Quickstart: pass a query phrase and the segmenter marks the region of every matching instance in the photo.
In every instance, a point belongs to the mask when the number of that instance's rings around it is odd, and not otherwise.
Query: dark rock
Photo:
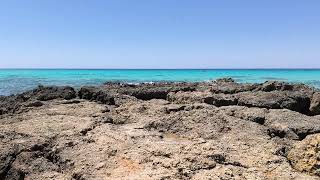
[[[169,92],[169,88],[142,88],[140,89],[132,90],[127,92],[126,94],[130,95],[142,100],[160,99],[166,99],[167,95]]]
[[[113,96],[106,90],[101,88],[95,87],[82,87],[78,93],[79,98],[84,99],[90,100],[92,101],[96,101],[105,104],[111,105],[115,105],[115,101]]]
[[[240,92],[251,91],[252,91],[258,87],[258,84],[244,84],[236,83],[234,80],[230,79],[221,79],[214,81],[214,82],[211,86],[210,91],[213,93],[220,94],[218,93],[228,94],[232,94]]]
[[[288,92],[280,91],[264,92],[258,91],[260,92],[245,92],[236,94],[236,96],[238,100],[238,105],[250,107],[256,107],[272,109],[288,109],[302,113],[307,114],[309,114],[309,108],[310,100],[308,96],[302,93],[298,92]]]
[[[213,94],[212,96],[206,97],[204,98],[204,102],[208,104],[210,104],[218,107],[223,106],[237,105],[238,102],[236,98],[233,96],[221,94]]]
[[[262,84],[261,89],[263,91],[269,92],[272,91],[278,90],[282,91],[287,90],[293,90],[293,85],[290,84],[285,82],[271,81],[266,81],[266,82]]]
[[[34,101],[29,103],[28,102],[27,107],[39,107],[45,105],[40,101]]]
[[[77,104],[81,102],[82,101],[76,100],[68,100],[61,103],[64,104]]]
[[[0,154],[0,179],[19,179],[20,176],[17,175],[22,174],[18,172],[20,171],[13,168],[12,165],[14,162],[16,158],[20,151],[17,147],[13,147],[9,149],[7,149],[7,152],[3,153]]]
[[[220,164],[223,164],[226,160],[225,156],[221,154],[212,154],[214,155],[209,155],[208,158],[212,159],[216,162]]]
[[[320,133],[320,119],[298,113],[299,112],[294,112],[289,110],[281,109],[283,110],[278,109],[280,110],[269,110],[269,113],[266,114],[265,126],[268,127],[268,134],[272,137],[288,138],[291,139],[300,140],[304,139],[307,135],[318,133]]]
[[[259,108],[244,108],[242,109],[235,109],[232,114],[230,114],[231,116],[238,117],[238,118],[254,122],[263,125],[265,123],[266,115],[268,112],[268,110],[267,109]]]
[[[74,89],[71,87],[66,86],[64,87],[57,87],[53,86],[51,87],[47,87],[39,86],[38,88],[28,93],[31,93],[31,97],[37,97],[35,98],[42,101],[46,101],[60,98],[68,100],[72,99],[76,97],[76,93]]]
[[[54,87],[56,86],[47,87],[39,86],[39,87],[33,90],[25,92],[21,94],[8,96],[6,97],[0,97],[0,114],[13,113],[18,113],[26,110],[25,106],[26,107],[38,107],[43,105],[42,101],[46,101],[56,99],[64,99],[68,100],[76,97],[76,93],[74,89],[71,87],[65,86],[67,87]]]
[[[317,93],[314,93],[312,98],[309,110],[310,110],[311,114],[315,115],[319,115],[320,113],[320,92],[315,92]]]
[[[218,79],[217,79],[213,82],[218,83],[235,83],[235,80],[231,78],[220,78]]]
[[[120,84],[114,84],[112,83],[105,86],[105,87],[108,91],[125,95],[128,95],[136,97],[138,99],[144,100],[159,99],[166,99],[168,94],[171,92],[188,91],[193,91],[196,89],[197,83],[181,83],[165,82],[161,82],[163,83],[144,84],[144,83],[136,85]]]

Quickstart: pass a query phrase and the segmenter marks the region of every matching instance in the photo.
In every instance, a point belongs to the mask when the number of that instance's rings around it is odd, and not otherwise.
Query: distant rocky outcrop
[[[8,96],[6,97],[0,97],[0,116],[1,114],[12,113],[18,113],[24,110],[26,110],[26,107],[38,107],[43,105],[44,104],[40,101],[47,101],[55,99],[62,99],[69,100],[77,97],[77,94],[74,88],[66,86],[64,87],[60,87],[52,86],[48,87],[40,86],[39,87],[33,90],[25,92],[21,94]]]

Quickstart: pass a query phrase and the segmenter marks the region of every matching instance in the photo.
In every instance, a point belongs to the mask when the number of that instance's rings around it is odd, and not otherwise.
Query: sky
[[[131,69],[140,68],[144,69],[191,68],[320,68],[320,0],[314,0],[89,0],[0,0],[0,68],[120,68]]]

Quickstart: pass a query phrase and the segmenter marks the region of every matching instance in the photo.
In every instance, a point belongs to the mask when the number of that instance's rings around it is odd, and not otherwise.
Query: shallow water
[[[190,82],[214,80],[215,79],[225,77],[230,77],[239,82],[259,83],[269,80],[276,80],[283,81],[304,83],[315,87],[320,88],[320,69],[309,70],[298,69],[294,70],[280,69],[256,70],[237,70],[239,69],[227,70],[199,69],[193,70],[96,70],[58,69],[0,69],[0,95],[7,95],[22,92],[34,88],[40,84],[45,85],[70,85],[75,87],[79,87],[85,85],[100,85],[107,81],[122,81],[135,83],[144,82],[169,81],[186,81]]]

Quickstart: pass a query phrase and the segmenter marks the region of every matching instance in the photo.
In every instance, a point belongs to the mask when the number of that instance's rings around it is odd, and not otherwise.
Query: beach
[[[74,179],[78,180],[93,179],[319,179],[320,109],[320,92],[315,88],[304,84],[275,81],[269,81],[262,83],[239,83],[229,77],[213,81],[201,82],[167,82],[130,84],[118,82],[108,82],[98,86],[84,86],[77,88],[66,86],[43,86],[15,95],[0,97],[0,179]]]

